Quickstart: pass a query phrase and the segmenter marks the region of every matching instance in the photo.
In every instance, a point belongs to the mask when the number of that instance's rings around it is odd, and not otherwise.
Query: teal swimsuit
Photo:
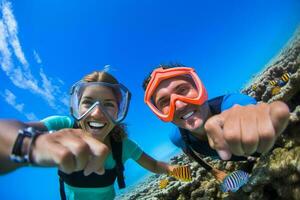
[[[80,199],[89,200],[103,199],[107,200],[114,199],[115,195],[115,190],[113,184],[105,187],[95,187],[91,188],[83,187],[74,187],[64,182],[64,190],[66,197],[66,199],[71,200],[82,200]],[[42,121],[49,131],[56,131],[65,128],[73,128],[74,124],[74,120],[67,116],[51,116],[42,120]],[[136,161],[139,159],[143,152],[137,144],[131,140],[127,138],[123,139],[122,155],[122,159],[123,163],[130,158]],[[116,165],[115,161],[110,153],[105,161],[105,169],[113,169]]]

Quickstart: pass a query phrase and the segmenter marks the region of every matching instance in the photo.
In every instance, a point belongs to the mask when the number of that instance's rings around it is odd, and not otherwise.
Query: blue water
[[[223,1],[219,0],[205,1],[198,0],[184,1],[179,0],[169,1],[152,0],[154,1],[119,0],[103,1],[92,0],[88,1],[75,0],[71,1],[48,0],[6,1],[0,0],[0,2],[11,2],[11,10],[18,26],[17,36],[28,64],[27,66],[13,49],[12,43],[6,38],[10,54],[11,68],[21,67],[23,74],[28,74],[28,69],[42,91],[47,91],[43,84],[47,83],[40,75],[42,71],[54,86],[47,94],[53,94],[55,100],[51,102],[28,87],[22,88],[26,84],[24,79],[19,86],[14,83],[18,78],[7,74],[3,68],[4,54],[0,47],[0,97],[0,118],[16,118],[23,121],[33,119],[37,120],[53,114],[68,114],[68,108],[60,101],[68,92],[71,85],[85,75],[108,64],[113,65],[112,73],[131,90],[133,95],[128,115],[125,121],[128,125],[129,136],[139,144],[143,150],[157,159],[166,160],[173,147],[168,141],[168,133],[173,129],[172,124],[165,124],[158,120],[144,104],[141,83],[148,72],[159,63],[178,62],[194,67],[205,84],[211,98],[225,93],[238,91],[253,75],[261,70],[267,62],[279,52],[300,24],[300,0],[247,0],[243,1],[235,0]],[[59,199],[58,181],[55,169],[24,168],[0,177],[0,200],[13,199],[47,200]],[[126,164],[126,184],[131,186],[148,172],[132,161]],[[14,101],[7,102],[4,97],[7,89],[15,95]],[[34,57],[33,52],[39,53],[41,63]],[[0,19],[3,23],[2,9]],[[52,102],[56,107],[51,106]]]

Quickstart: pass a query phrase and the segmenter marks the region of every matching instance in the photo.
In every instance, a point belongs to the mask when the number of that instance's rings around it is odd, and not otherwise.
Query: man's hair
[[[186,67],[186,66],[180,63],[171,63],[169,64],[161,64],[154,68],[147,76],[144,80],[143,83],[142,88],[143,86],[144,91],[145,91],[151,78],[151,75],[154,70],[160,68],[166,69],[180,67]]]

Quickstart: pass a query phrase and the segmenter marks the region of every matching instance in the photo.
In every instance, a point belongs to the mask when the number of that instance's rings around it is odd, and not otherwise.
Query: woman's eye
[[[105,102],[103,105],[106,107],[116,108],[114,107],[116,107],[114,103],[109,102]]]
[[[85,105],[91,105],[93,103],[90,101],[83,101],[82,104],[83,105],[87,106]]]

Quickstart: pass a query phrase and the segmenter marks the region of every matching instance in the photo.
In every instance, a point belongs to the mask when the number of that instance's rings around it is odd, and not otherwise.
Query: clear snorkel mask
[[[79,121],[87,117],[91,113],[98,107],[99,107],[101,111],[108,121],[114,124],[119,124],[126,117],[130,101],[131,94],[127,88],[123,85],[119,83],[117,84],[113,84],[105,82],[89,82],[79,81],[72,86],[70,93],[71,97],[70,102],[71,115],[78,121]],[[101,90],[102,87],[104,93],[106,91],[103,89],[110,89],[113,93],[116,98],[117,102],[115,104],[113,100],[107,101],[100,96],[95,99],[89,97],[87,101],[83,106],[82,100],[84,92],[88,88]],[[97,95],[92,94],[96,97]]]

